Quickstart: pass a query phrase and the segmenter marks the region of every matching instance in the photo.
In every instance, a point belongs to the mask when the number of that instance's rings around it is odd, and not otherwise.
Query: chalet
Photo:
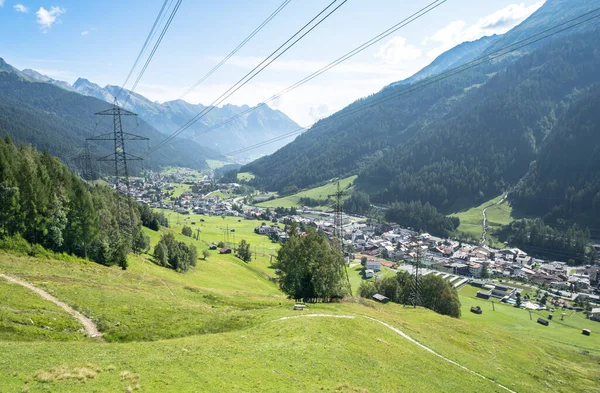
[[[221,248],[219,252],[221,254],[231,254],[232,250],[230,248],[226,247],[225,248]]]
[[[215,250],[217,249],[217,245],[215,243],[211,243],[209,247],[210,250]]]
[[[589,314],[589,317],[591,320],[598,321],[600,322],[600,308],[593,308]]]
[[[372,270],[376,272],[379,271],[381,271],[381,265],[380,261],[373,259],[368,259],[365,267],[368,270]]]
[[[373,270],[371,269],[366,269],[365,272],[365,278],[368,279],[374,277],[375,274]]]

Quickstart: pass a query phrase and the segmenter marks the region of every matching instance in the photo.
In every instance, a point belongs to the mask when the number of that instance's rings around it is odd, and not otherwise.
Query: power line
[[[118,98],[123,91],[125,86],[131,77],[149,43],[153,37],[157,26],[163,15],[166,6],[169,0],[164,0],[163,4],[145,41],[133,65],[115,98]]]
[[[344,0],[318,21],[319,17],[335,5],[338,0],[334,0],[278,48],[273,52],[258,65],[218,98],[210,105],[168,137],[151,149],[147,154],[161,147],[165,144],[190,127],[199,120],[255,77],[267,67],[290,49],[298,42],[318,26],[349,0]],[[310,26],[311,26],[307,31],[302,32]],[[299,34],[300,36],[294,40]],[[288,45],[293,39],[294,41]],[[316,21],[314,25],[311,24]]]
[[[221,127],[259,108],[289,92],[301,86],[327,71],[358,54],[385,38],[418,19],[447,1],[448,0],[436,0],[425,7],[374,37],[337,59],[294,84],[270,97],[253,107],[247,109],[226,120],[207,129],[197,132],[196,135],[204,134]]]
[[[182,99],[188,94],[195,89],[215,72],[226,62],[234,55],[259,32],[282,10],[292,1],[290,0],[285,0],[274,12],[270,14],[268,18],[261,23],[258,27],[235,48],[213,68],[192,86],[181,95],[178,99]]]
[[[174,18],[183,0],[178,0],[171,12],[171,13],[165,25],[162,30],[160,35],[155,44],[151,52],[134,83],[131,89],[129,90],[127,98],[122,106],[124,108],[128,104],[132,97],[141,79],[145,73],[157,50],[160,45]],[[151,39],[153,38],[157,30],[151,35]],[[141,50],[145,51],[145,47]],[[119,95],[120,93],[123,89],[120,90]]]
[[[361,111],[398,97],[429,86],[433,84],[465,71],[509,54],[565,31],[581,25],[599,17],[600,13],[591,17],[567,27],[549,34],[542,35],[570,23],[594,13],[600,10],[600,7],[594,10],[519,41],[501,48],[495,51],[477,58],[460,66],[453,68],[434,76],[415,83],[399,91],[384,96],[373,102],[361,105],[347,112],[332,116],[311,127],[313,129],[321,127],[328,124],[334,119],[335,120],[353,115]],[[242,153],[291,136],[302,132],[307,129],[303,127],[280,136],[267,140],[252,146],[224,154],[227,155],[233,155]],[[514,48],[501,54],[501,52],[514,46]],[[525,42],[537,37],[541,37],[529,42]]]

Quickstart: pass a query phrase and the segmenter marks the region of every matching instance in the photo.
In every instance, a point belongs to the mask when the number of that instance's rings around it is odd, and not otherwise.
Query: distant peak
[[[90,82],[88,79],[79,77],[73,84],[74,89],[75,88],[82,87],[87,87],[100,88],[97,84]]]

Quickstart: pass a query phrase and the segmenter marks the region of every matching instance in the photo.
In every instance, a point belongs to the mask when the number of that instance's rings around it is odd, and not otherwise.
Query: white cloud
[[[312,119],[313,123],[328,116],[334,113],[336,110],[329,105],[327,104],[320,104],[312,106],[311,106],[309,110],[309,115]]]
[[[414,61],[421,57],[422,53],[422,50],[412,45],[407,45],[407,40],[403,37],[397,36],[392,38],[380,47],[377,56],[379,58],[386,64],[396,65],[406,61]]]
[[[53,6],[49,9],[51,10],[47,10],[43,7],[39,7],[41,8],[36,12],[37,18],[37,23],[40,24],[41,28],[44,33],[48,31],[52,26],[53,24],[57,23],[61,23],[60,19],[58,19],[60,15],[64,14],[67,11],[63,8]]]
[[[5,0],[0,0],[0,7],[3,7]]]
[[[28,13],[28,7],[22,4],[17,4],[12,7],[18,12],[24,13]]]
[[[437,32],[432,36],[425,39],[423,45],[433,41],[438,45],[426,53],[430,57],[435,57],[459,44],[463,42],[476,40],[482,37],[497,34],[504,34],[519,24],[526,19],[544,4],[546,0],[542,0],[527,7],[524,3],[516,4],[512,4],[485,17],[480,18],[475,24],[468,26],[466,22],[462,20],[453,21]]]
[[[96,31],[97,29],[98,28],[93,28],[93,27],[88,29],[87,29],[81,32],[81,36],[86,36],[90,34],[90,33]]]

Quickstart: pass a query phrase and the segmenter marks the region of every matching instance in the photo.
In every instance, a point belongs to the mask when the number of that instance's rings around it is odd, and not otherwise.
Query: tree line
[[[31,244],[38,245],[55,252],[63,252],[92,260],[105,265],[120,265],[124,270],[127,266],[127,256],[131,251],[140,252],[148,248],[149,239],[142,231],[139,211],[131,205],[132,201],[114,192],[111,188],[101,185],[88,185],[72,172],[57,158],[46,152],[41,153],[29,145],[15,145],[9,136],[0,139],[0,224],[0,238],[22,238]]]
[[[450,233],[456,230],[460,224],[459,217],[448,217],[438,212],[436,208],[431,205],[427,202],[423,204],[419,201],[413,201],[408,203],[400,202],[396,202],[392,203],[385,213],[385,219],[390,222],[394,222],[406,227],[412,227],[417,230],[423,230],[440,237],[448,237]]]
[[[520,248],[532,255],[542,258],[552,258],[560,260],[569,260],[571,265],[577,264],[579,265],[595,261],[596,252],[588,249],[590,238],[589,230],[583,229],[575,224],[565,228],[557,229],[545,224],[543,220],[539,219],[521,219],[514,221],[508,225],[504,226],[496,233],[500,240]]]
[[[461,304],[456,289],[450,284],[439,276],[433,274],[418,278],[419,294],[416,301],[414,296],[415,282],[415,277],[407,272],[398,272],[396,276],[387,276],[380,279],[367,281],[363,281],[359,289],[359,296],[370,299],[376,294],[381,294],[387,297],[393,302],[408,305],[415,304],[429,309],[440,314],[458,318],[461,316]]]

